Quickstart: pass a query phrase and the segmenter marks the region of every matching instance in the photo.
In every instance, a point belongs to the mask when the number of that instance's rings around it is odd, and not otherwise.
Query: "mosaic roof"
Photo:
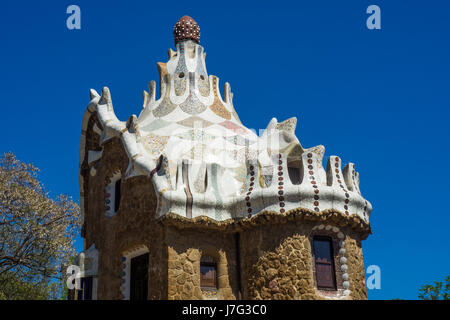
[[[321,146],[304,149],[295,134],[298,119],[292,118],[280,122],[274,117],[269,123],[265,130],[253,130],[244,126],[237,114],[230,85],[225,83],[222,96],[219,89],[219,78],[207,73],[204,49],[199,43],[199,27],[192,18],[185,16],[178,21],[174,29],[176,51],[169,49],[169,62],[158,64],[160,75],[160,97],[156,100],[155,81],[150,82],[148,92],[144,91],[144,105],[139,117],[133,116],[126,122],[121,121],[115,116],[109,89],[105,87],[101,96],[92,90],[88,111],[96,112],[103,128],[102,141],[119,136],[130,159],[130,166],[124,178],[140,175],[150,176],[158,196],[157,216],[171,212],[190,218],[202,215],[218,220],[233,218],[247,218],[266,210],[284,213],[288,210],[301,207],[317,212],[329,209],[337,210],[346,215],[355,214],[368,221],[371,210],[371,204],[362,197],[359,188],[359,176],[351,162],[343,168],[339,156],[330,156],[325,170],[322,163],[325,149]]]

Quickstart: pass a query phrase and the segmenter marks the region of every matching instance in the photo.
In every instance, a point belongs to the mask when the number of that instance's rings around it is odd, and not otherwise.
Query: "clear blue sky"
[[[141,111],[142,93],[151,79],[158,79],[156,61],[167,62],[167,49],[173,46],[172,27],[181,16],[190,14],[201,26],[201,42],[207,53],[208,72],[231,84],[236,108],[244,124],[250,128],[265,128],[272,117],[282,120],[294,116],[299,120],[297,135],[305,148],[321,144],[326,147],[326,156],[337,154],[346,162],[355,162],[361,178],[361,191],[374,207],[371,219],[373,233],[363,244],[366,267],[373,264],[381,266],[382,290],[369,290],[370,299],[416,298],[419,287],[450,274],[450,253],[448,249],[450,174],[445,165],[449,158],[450,74],[449,1],[356,0],[336,1],[175,1],[3,1],[0,5],[0,95],[2,138],[0,142],[0,152],[13,151],[21,160],[33,163],[41,169],[41,179],[52,194],[65,193],[79,201],[78,178],[78,155],[82,116],[89,100],[89,87],[100,91],[104,85],[110,88],[116,113],[122,121]],[[79,5],[82,13],[81,30],[70,31],[66,27],[66,7],[71,4]],[[381,7],[382,29],[371,31],[366,28],[366,9],[371,3]]]

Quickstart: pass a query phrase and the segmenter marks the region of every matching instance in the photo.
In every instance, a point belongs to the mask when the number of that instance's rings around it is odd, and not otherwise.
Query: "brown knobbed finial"
[[[184,16],[180,18],[174,27],[173,32],[174,35],[175,45],[179,42],[185,40],[192,40],[199,44],[200,40],[200,29],[198,25],[195,20],[188,16]]]

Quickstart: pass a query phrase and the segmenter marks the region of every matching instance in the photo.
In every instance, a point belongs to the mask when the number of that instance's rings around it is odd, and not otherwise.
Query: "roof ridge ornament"
[[[194,19],[189,16],[182,16],[175,25],[173,29],[173,33],[175,42],[175,46],[179,42],[186,40],[192,40],[199,44],[200,42],[200,28]]]

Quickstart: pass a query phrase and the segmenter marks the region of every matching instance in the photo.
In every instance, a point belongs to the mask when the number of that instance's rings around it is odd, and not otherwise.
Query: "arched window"
[[[200,285],[202,290],[207,291],[217,291],[217,265],[214,259],[209,256],[205,255],[201,257],[200,266]]]
[[[313,239],[313,247],[315,267],[316,278],[317,288],[320,290],[336,290],[336,281],[334,261],[333,244],[331,238],[322,236],[315,236]]]

